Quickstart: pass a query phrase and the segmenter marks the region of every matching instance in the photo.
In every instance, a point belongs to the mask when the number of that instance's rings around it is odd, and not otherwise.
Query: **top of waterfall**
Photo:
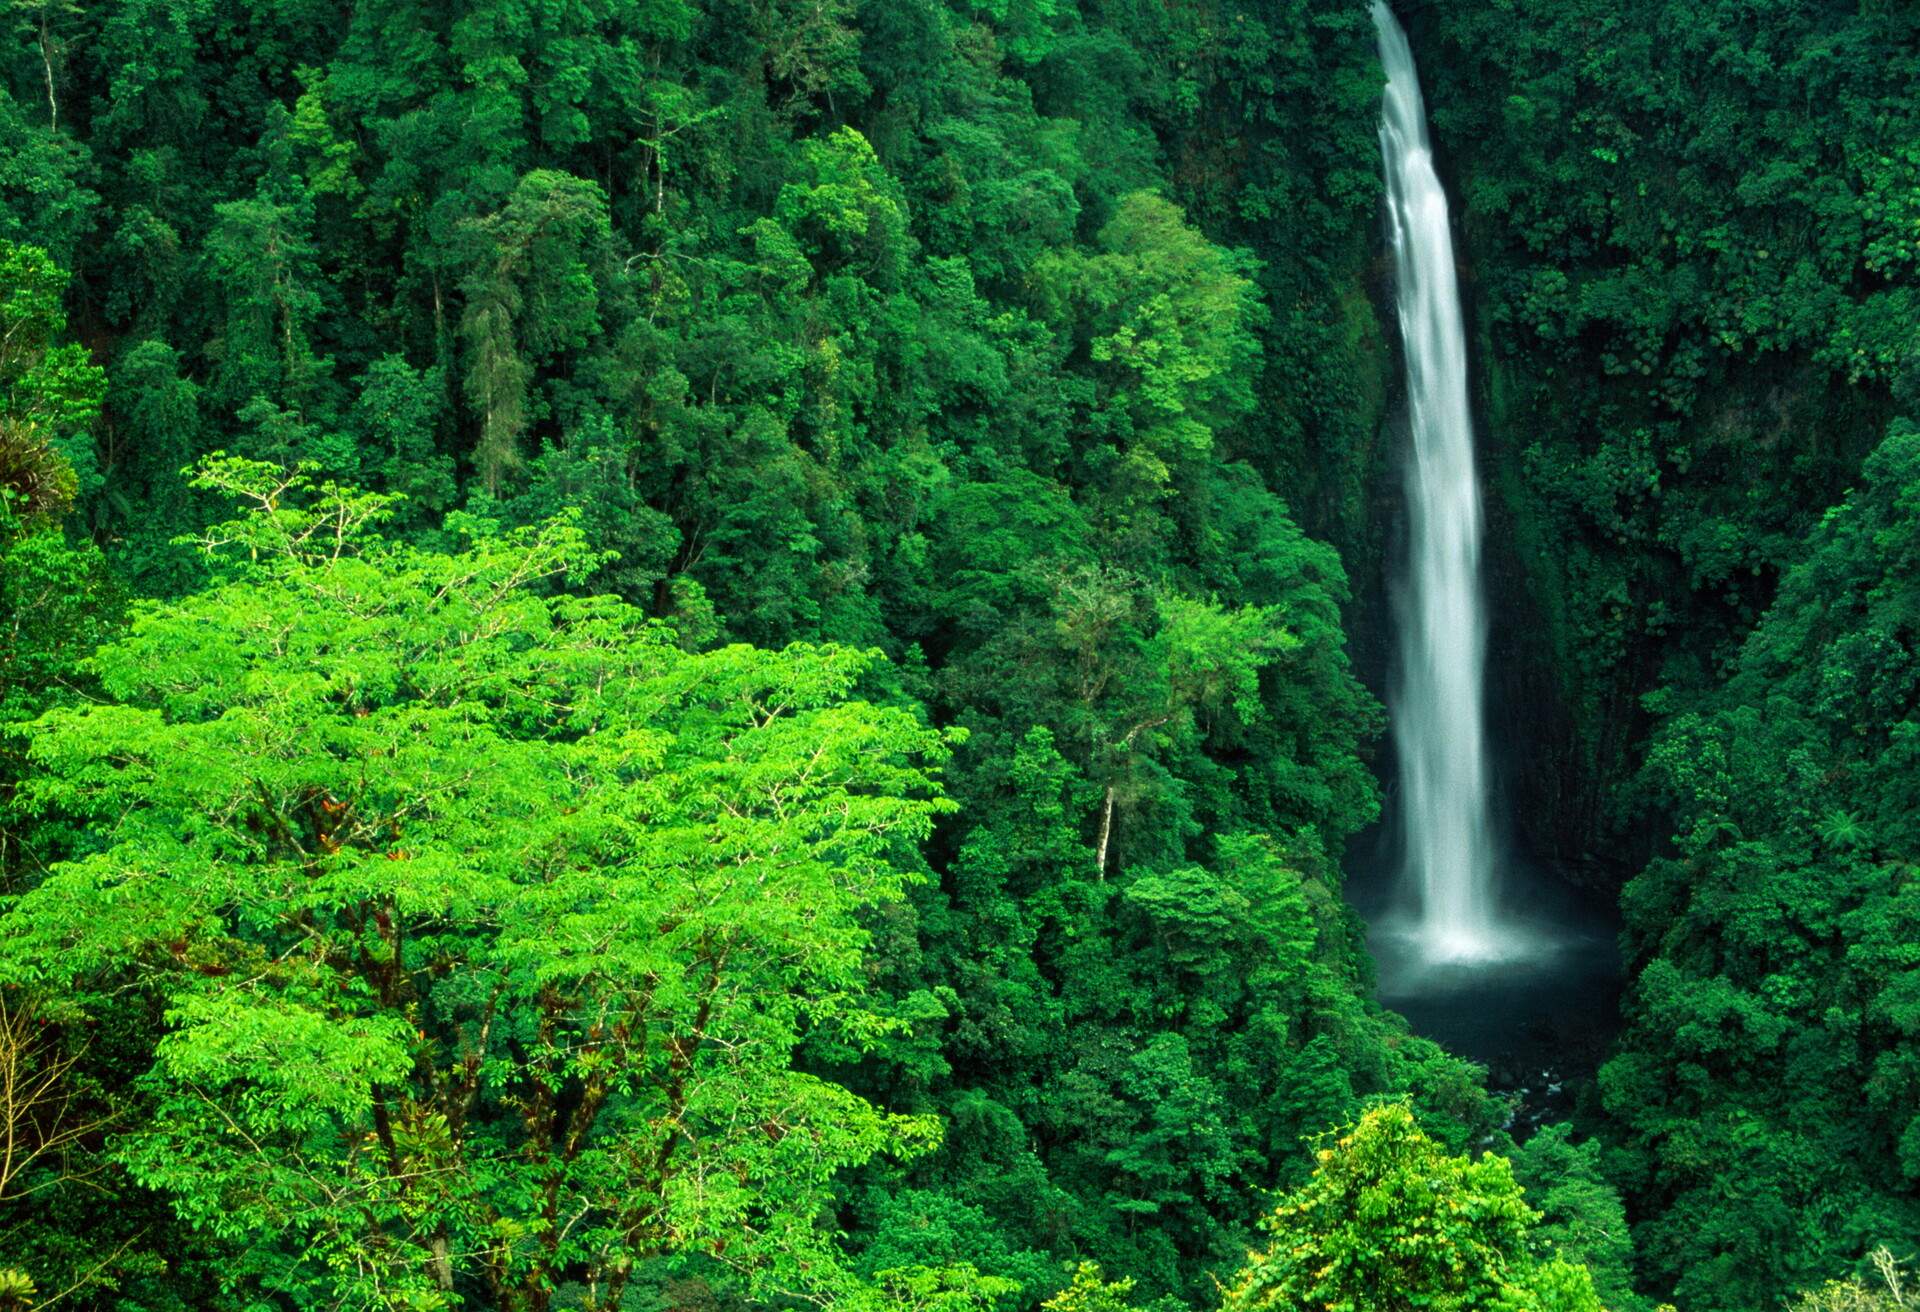
[[[1390,128],[1397,132],[1408,147],[1419,150],[1429,150],[1424,102],[1416,67],[1407,37],[1397,18],[1384,0],[1374,0],[1370,11],[1377,30],[1382,63],[1388,79],[1383,102],[1384,115]]]

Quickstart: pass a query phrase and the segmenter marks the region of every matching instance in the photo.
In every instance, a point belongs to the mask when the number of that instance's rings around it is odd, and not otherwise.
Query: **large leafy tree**
[[[1088,456],[1091,486],[1112,489],[1100,502],[1110,530],[1129,552],[1147,546],[1134,540],[1151,532],[1153,505],[1176,491],[1190,490],[1193,470],[1210,455],[1219,431],[1252,407],[1251,366],[1259,348],[1251,327],[1260,316],[1246,254],[1222,249],[1189,224],[1176,206],[1156,195],[1137,193],[1121,199],[1114,216],[1098,233],[1099,254],[1070,249],[1039,262],[1032,276],[1043,311],[1074,337],[1096,382],[1096,402],[1087,427],[1101,442]]]
[[[7,911],[0,960],[6,980],[94,1008],[129,989],[159,998],[168,1020],[144,1084],[152,1106],[118,1149],[129,1171],[237,1253],[232,1280],[305,1306],[546,1308],[570,1280],[576,1307],[617,1308],[638,1263],[665,1254],[703,1254],[751,1290],[845,1296],[857,1292],[819,1221],[833,1172],[882,1152],[912,1152],[936,1137],[930,1119],[894,1116],[791,1062],[803,1033],[865,1046],[887,1026],[865,999],[863,910],[901,897],[912,847],[944,805],[931,774],[943,740],[911,714],[849,699],[873,658],[836,647],[684,653],[669,630],[614,599],[569,597],[544,585],[597,559],[566,517],[501,537],[476,520],[455,520],[462,547],[442,555],[387,542],[373,532],[388,500],[225,458],[198,479],[251,508],[204,538],[215,583],[182,601],[139,607],[127,635],[94,658],[102,701],[49,714],[31,728],[30,807],[93,826],[91,843]],[[900,1274],[955,1295],[952,1278]]]
[[[1601,1312],[1586,1269],[1536,1253],[1532,1233],[1538,1220],[1504,1158],[1452,1156],[1422,1132],[1405,1104],[1373,1108],[1317,1153],[1318,1165],[1309,1183],[1280,1199],[1269,1220],[1275,1239],[1265,1251],[1253,1254],[1224,1299],[1227,1312],[1394,1312],[1431,1309],[1448,1312]]]

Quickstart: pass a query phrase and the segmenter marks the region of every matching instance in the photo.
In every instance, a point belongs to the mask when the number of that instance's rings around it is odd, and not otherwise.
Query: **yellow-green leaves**
[[[773,209],[776,222],[807,244],[820,272],[852,261],[881,281],[896,277],[905,255],[906,211],[896,185],[880,165],[870,143],[856,129],[842,128],[825,137],[807,140],[800,145],[800,177],[783,187]]]
[[[1224,1299],[1227,1312],[1435,1312],[1601,1312],[1585,1269],[1536,1257],[1530,1234],[1537,1221],[1504,1158],[1452,1156],[1422,1133],[1404,1103],[1373,1108],[1316,1153],[1318,1164],[1310,1182],[1283,1197],[1267,1221],[1274,1238],[1266,1250],[1252,1254]]]
[[[881,1153],[917,1153],[938,1137],[930,1118],[894,1116],[791,1062],[805,1032],[865,1050],[901,1025],[868,1002],[866,909],[901,897],[913,848],[946,805],[933,778],[945,741],[913,714],[853,700],[876,656],[833,646],[684,652],[671,631],[615,599],[555,595],[554,580],[596,560],[567,519],[502,536],[469,518],[458,554],[403,548],[373,533],[388,499],[220,459],[199,480],[252,506],[205,538],[217,582],[178,602],[150,603],[94,663],[109,702],[51,713],[31,728],[30,807],[87,829],[93,853],[58,867],[0,921],[0,977],[90,995],[136,986],[164,1001],[168,1026],[146,1080],[156,1111],[118,1146],[122,1161],[187,1219],[241,1246],[240,1276],[357,1308],[419,1307],[479,1287],[502,1309],[541,1306],[528,1291],[585,1271],[610,1309],[637,1262],[668,1253],[722,1256],[750,1289],[834,1296],[858,1291],[818,1218],[835,1172]],[[934,1272],[924,1294],[942,1307],[965,1292]]]

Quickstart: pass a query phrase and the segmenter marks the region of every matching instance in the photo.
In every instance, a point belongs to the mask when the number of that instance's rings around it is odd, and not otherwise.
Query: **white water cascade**
[[[1486,627],[1479,569],[1482,516],[1475,472],[1463,321],[1450,236],[1447,199],[1435,173],[1415,65],[1404,31],[1383,0],[1371,6],[1387,81],[1380,127],[1412,438],[1407,474],[1410,562],[1404,588],[1397,597],[1399,676],[1388,696],[1399,767],[1407,883],[1420,894],[1419,917],[1412,933],[1421,955],[1432,961],[1474,961],[1506,955],[1494,904],[1495,856],[1488,801],[1489,774],[1483,704]]]

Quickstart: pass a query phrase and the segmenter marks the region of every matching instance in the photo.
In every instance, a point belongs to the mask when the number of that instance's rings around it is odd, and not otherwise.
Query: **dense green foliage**
[[[1223,1301],[1226,1312],[1404,1312],[1427,1308],[1442,1312],[1601,1312],[1588,1273],[1581,1267],[1534,1252],[1532,1231],[1540,1215],[1529,1208],[1506,1160],[1497,1156],[1450,1156],[1419,1129],[1406,1106],[1392,1104],[1369,1112],[1317,1154],[1318,1167],[1309,1183],[1282,1198],[1266,1222],[1275,1237],[1269,1248],[1253,1255]]]
[[[1902,3],[1459,0],[1408,14],[1458,211],[1482,388],[1496,588],[1528,835],[1620,884],[1633,989],[1590,1119],[1510,1146],[1476,1072],[1378,1009],[1339,862],[1379,809],[1371,755],[1382,717],[1348,660],[1378,655],[1376,579],[1394,538],[1382,440],[1393,369],[1377,306],[1378,62],[1359,0],[16,0],[0,43],[0,795],[0,1085],[49,1091],[9,1117],[0,1193],[0,1308],[724,1307],[771,1299],[1070,1312],[1236,1305],[1644,1310],[1636,1283],[1695,1312],[1904,1304],[1895,1266],[1860,1284],[1869,1252],[1920,1235],[1920,906],[1915,905],[1920,597],[1920,14]],[[1318,1160],[1299,1145],[1337,1123],[1356,1127]]]
[[[36,373],[10,395],[30,452],[65,482],[8,542],[20,720],[80,698],[10,737],[7,853],[14,980],[61,1016],[60,1040],[115,1129],[63,1165],[123,1194],[125,1223],[89,1232],[78,1188],[48,1180],[13,1247],[42,1285],[105,1299],[169,1262],[249,1298],[522,1302],[603,1299],[652,1253],[722,1259],[686,1272],[730,1299],[760,1290],[1034,1305],[1063,1287],[1062,1260],[1095,1257],[1151,1298],[1198,1299],[1239,1260],[1267,1188],[1302,1171],[1295,1144],[1377,1093],[1408,1095],[1455,1146],[1498,1121],[1470,1070],[1375,1009],[1336,862],[1378,805],[1364,756],[1380,715],[1346,664],[1342,561],[1290,515],[1283,493],[1314,493],[1320,530],[1358,542],[1385,372],[1363,278],[1375,177],[1371,27],[1353,5],[689,3],[126,3],[24,6],[7,48],[0,238],[34,297],[73,270],[69,328],[39,309],[41,360],[106,372],[100,416],[39,417],[68,394]],[[725,1196],[687,1203],[673,1181],[608,1165],[652,1133],[681,1037],[563,1043],[667,962],[712,963],[718,940],[647,893],[679,857],[629,847],[639,810],[585,803],[594,778],[636,771],[575,736],[602,720],[664,781],[735,759],[725,689],[800,685],[808,733],[853,685],[879,715],[965,729],[944,778],[956,815],[895,857],[932,875],[899,897],[853,898],[826,964],[707,981],[770,1030],[724,1088],[814,1099],[766,1120],[833,1129],[800,1165],[800,1133],[677,1150],[691,1179],[743,1172]],[[606,865],[606,889],[673,931],[600,975],[527,957],[561,913],[511,876],[537,849],[552,871]],[[214,450],[336,481],[335,522],[378,511],[380,538],[320,555],[285,518],[305,503],[221,462],[205,477],[258,491],[273,527],[211,532],[229,514],[179,472]],[[619,634],[622,676],[683,702],[540,712],[597,670]],[[409,799],[482,739],[497,765],[432,805]],[[525,553],[524,599],[476,599],[464,572],[501,570]],[[707,911],[773,960],[752,902]],[[428,1160],[460,1182],[424,1189],[403,1166]],[[715,1238],[778,1202],[749,1245]],[[736,1040],[706,1020],[691,1058]],[[308,1054],[283,1075],[259,1064],[282,1048]],[[796,642],[886,654],[812,658]]]
[[[1724,689],[1664,722],[1647,769],[1680,821],[1677,850],[1628,884],[1625,901],[1635,957],[1643,963],[1623,1053],[1604,1072],[1609,1104],[1628,1133],[1630,1178],[1661,1206],[1642,1234],[1647,1254],[1687,1273],[1679,1288],[1707,1306],[1748,1307],[1784,1284],[1828,1274],[1875,1243],[1896,1243],[1920,1231],[1920,914],[1909,855],[1920,845],[1920,676],[1911,645],[1920,613],[1920,432],[1901,424],[1867,462],[1862,487],[1826,517],[1743,650]]]
[[[1536,651],[1573,705],[1582,760],[1613,805],[1565,818],[1582,843],[1619,828],[1647,724],[1636,701],[1657,685],[1697,690],[1720,678],[1823,510],[1841,497],[1892,415],[1920,404],[1914,284],[1920,26],[1911,5],[1554,0],[1444,6],[1431,24],[1435,132],[1454,157],[1487,363],[1492,479],[1504,496],[1544,626]]]
[[[1654,858],[1623,895],[1634,986],[1622,1048],[1603,1080],[1620,1147],[1610,1166],[1630,1194],[1645,1273],[1690,1308],[1752,1310],[1843,1270],[1879,1241],[1902,1253],[1920,1228],[1920,1127],[1912,995],[1920,909],[1912,900],[1916,614],[1913,543],[1920,535],[1913,420],[1920,415],[1920,207],[1920,13],[1911,4],[1513,2],[1438,7],[1424,25],[1437,131],[1457,179],[1480,312],[1495,479],[1540,623],[1526,641],[1572,710],[1565,735],[1542,754],[1543,772],[1585,771],[1592,782],[1551,817],[1568,850],[1651,850]]]
[[[254,515],[210,531],[220,582],[178,603],[145,604],[91,663],[104,700],[51,714],[35,724],[24,809],[112,823],[11,908],[0,979],[92,1009],[129,989],[153,996],[168,1025],[140,1089],[147,1105],[110,1149],[115,1160],[233,1252],[227,1277],[309,1306],[442,1308],[463,1284],[500,1309],[545,1309],[569,1272],[587,1285],[582,1308],[616,1308],[638,1262],[668,1252],[722,1253],[756,1288],[833,1291],[838,1259],[813,1224],[835,1169],[932,1140],[927,1119],[892,1116],[790,1064],[803,1034],[867,1047],[890,1023],[860,1002],[861,909],[902,896],[900,857],[928,832],[938,799],[916,761],[937,756],[940,738],[909,713],[846,701],[868,658],[834,649],[680,651],[671,631],[615,600],[538,596],[539,581],[595,562],[576,527],[562,519],[500,539],[475,520],[448,526],[472,541],[451,556],[383,544],[366,532],[389,508],[380,498],[321,489],[227,460],[201,480],[253,501]]]

